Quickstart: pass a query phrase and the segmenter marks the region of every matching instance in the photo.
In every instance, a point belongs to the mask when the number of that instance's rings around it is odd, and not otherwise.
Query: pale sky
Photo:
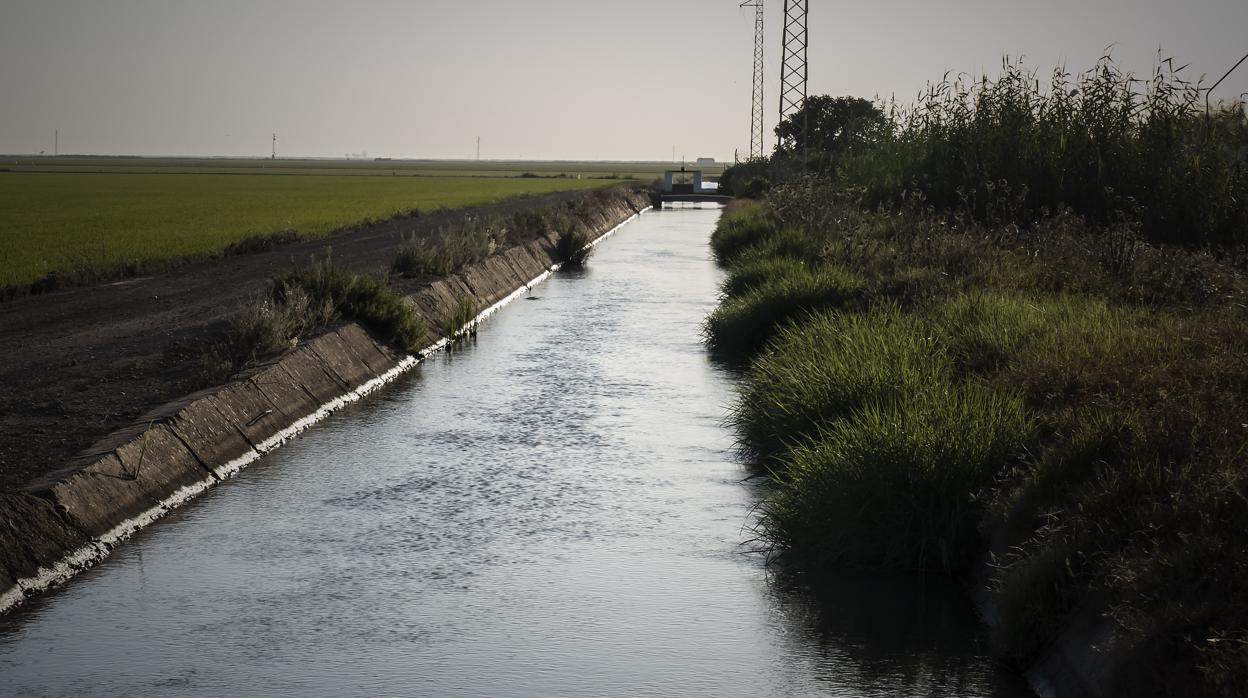
[[[266,155],[276,130],[280,155],[337,157],[366,151],[370,157],[471,158],[480,135],[483,158],[646,160],[706,156],[730,160],[735,147],[748,152],[753,13],[733,0],[531,0],[0,0],[0,153],[52,152],[54,128],[60,130],[61,153],[165,155]],[[1045,74],[1059,61],[1074,69],[1088,68],[1110,43],[1121,64],[1139,73],[1148,73],[1160,48],[1191,66],[1188,75],[1215,80],[1248,51],[1248,0],[874,0],[867,2],[811,0],[810,94],[871,96],[894,94],[905,102],[946,71],[995,74],[1004,54],[1023,55]],[[770,129],[777,113],[782,0],[768,0],[767,110]],[[1248,63],[1218,90],[1223,98],[1248,92]]]

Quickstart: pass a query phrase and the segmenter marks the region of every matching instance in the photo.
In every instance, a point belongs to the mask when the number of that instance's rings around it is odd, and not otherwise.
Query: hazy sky
[[[61,153],[265,155],[276,130],[280,155],[338,156],[366,151],[369,156],[471,158],[480,135],[483,158],[578,159],[668,159],[675,145],[677,156],[731,158],[734,148],[748,149],[753,10],[737,9],[737,0],[337,0],[0,0],[0,153],[52,152],[54,129],[60,129]],[[1149,72],[1159,47],[1214,80],[1248,51],[1248,0],[872,0],[865,2],[811,0],[811,94],[894,95],[906,101],[945,71],[995,73],[1003,54],[1022,55],[1045,72],[1059,61],[1079,70],[1091,65],[1112,42],[1119,62],[1138,72]],[[768,0],[768,127],[777,111],[782,0]],[[1248,92],[1247,64],[1218,90],[1224,97]]]

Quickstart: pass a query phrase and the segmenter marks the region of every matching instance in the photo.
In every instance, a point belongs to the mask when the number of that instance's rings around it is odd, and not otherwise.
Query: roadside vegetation
[[[1115,695],[1241,695],[1248,691],[1248,340],[1248,126],[1242,105],[1218,106],[1206,117],[1202,99],[1163,64],[1150,82],[1138,83],[1107,60],[1080,77],[1058,72],[1047,87],[1019,65],[1008,62],[998,80],[938,84],[913,108],[812,97],[812,139],[728,172],[728,187],[760,199],[726,213],[711,243],[728,272],[721,304],[705,325],[710,346],[743,370],[739,398],[730,415],[743,455],[774,482],[761,507],[760,532],[785,559],[812,572],[839,565],[868,565],[959,574],[989,599],[995,645],[1006,660],[1026,667],[1073,625],[1116,636],[1106,658]]]
[[[334,265],[330,256],[276,275],[268,294],[239,312],[218,340],[207,344],[199,356],[196,380],[201,386],[220,384],[245,367],[294,348],[299,342],[344,321],[356,320],[397,351],[405,353],[418,350],[429,332],[425,321],[403,297],[392,289],[385,278],[374,275],[352,273]]]
[[[441,229],[431,237],[407,237],[400,246],[392,263],[392,271],[406,278],[437,278],[457,272],[465,266],[484,258],[494,251],[502,230],[501,221],[495,220],[486,221],[470,220],[464,225]]]
[[[425,210],[483,204],[514,196],[603,187],[608,181],[592,180],[504,177],[401,177],[293,175],[4,173],[0,175],[0,242],[0,297],[105,281],[152,271],[182,261],[268,249],[276,245]]]
[[[475,335],[478,309],[472,298],[459,296],[438,315],[427,318],[396,289],[451,276],[510,245],[542,240],[554,246],[555,259],[571,265],[583,265],[590,255],[590,231],[597,206],[609,204],[617,192],[590,192],[587,199],[543,208],[525,208],[508,217],[466,217],[456,225],[448,225],[427,236],[407,235],[397,248],[387,276],[355,273],[334,264],[330,255],[275,275],[267,293],[238,312],[221,332],[192,352],[193,374],[187,387],[194,389],[219,384],[246,368],[295,348],[302,340],[345,321],[357,321],[401,354],[419,351],[440,335],[452,343]],[[260,246],[271,244],[266,238],[251,243]]]

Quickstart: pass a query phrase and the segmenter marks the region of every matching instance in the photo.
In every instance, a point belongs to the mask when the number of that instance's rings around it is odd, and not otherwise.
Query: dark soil
[[[387,272],[401,235],[427,234],[469,215],[503,215],[578,199],[586,192],[567,192],[518,198],[491,205],[397,219],[254,253],[185,265],[160,273],[106,284],[20,298],[0,304],[0,443],[0,492],[18,488],[35,477],[65,466],[71,459],[108,434],[130,424],[158,406],[184,395],[195,371],[187,350],[211,336],[243,305],[266,291],[274,272],[331,252],[335,263],[355,271]]]

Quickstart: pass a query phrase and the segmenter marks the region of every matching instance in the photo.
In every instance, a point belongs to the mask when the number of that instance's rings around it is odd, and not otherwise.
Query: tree
[[[831,155],[841,153],[870,144],[877,139],[882,129],[887,128],[888,122],[883,112],[869,100],[853,97],[835,97],[820,95],[806,98],[803,108],[780,122],[774,131],[784,145],[780,149],[796,154],[806,152],[808,146],[813,155]]]

